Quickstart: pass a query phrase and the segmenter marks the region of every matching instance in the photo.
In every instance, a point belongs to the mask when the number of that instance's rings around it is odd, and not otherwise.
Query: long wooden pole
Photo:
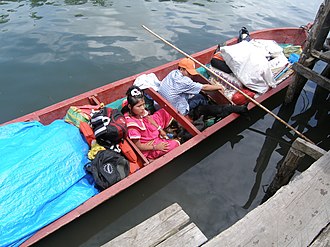
[[[219,75],[214,72],[203,64],[183,51],[172,44],[151,30],[144,25],[142,25],[143,28],[168,45],[170,46],[185,56],[201,66],[208,71],[208,72],[222,80],[230,86],[239,92],[243,95],[248,99],[271,115],[276,119],[288,127],[292,130],[298,135],[302,138],[311,143],[314,144],[311,140],[298,131],[282,119],[272,112],[265,107],[254,99],[235,86]]]

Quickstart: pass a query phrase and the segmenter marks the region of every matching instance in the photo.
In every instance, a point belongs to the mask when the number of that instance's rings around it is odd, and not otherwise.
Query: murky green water
[[[59,1],[4,1],[0,0],[0,84],[1,109],[0,124],[7,121],[86,91],[164,63],[182,56],[146,32],[140,25],[145,25],[188,53],[194,53],[236,36],[241,26],[246,26],[250,31],[273,27],[305,25],[313,20],[322,0],[283,1],[232,0],[132,1],[81,0]],[[276,167],[288,150],[293,134],[260,110],[253,110],[251,121],[239,120],[216,134],[183,157],[178,159],[84,216],[39,243],[38,246],[99,246],[174,202],[178,202],[208,238],[230,226],[261,202],[264,192],[276,172]],[[315,88],[315,83],[308,83],[296,106],[288,107],[281,106],[281,99],[273,99],[266,103],[267,107],[296,127],[325,149],[329,150],[329,114],[326,105],[330,101],[312,104],[312,98]],[[323,69],[321,63],[317,69]]]

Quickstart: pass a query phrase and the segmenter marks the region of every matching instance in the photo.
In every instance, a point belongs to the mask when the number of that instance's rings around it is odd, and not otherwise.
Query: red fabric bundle
[[[235,103],[237,105],[243,105],[249,101],[244,95],[239,92],[237,92],[233,95],[232,99],[233,103]],[[241,91],[243,92],[252,98],[255,96],[255,93],[247,89],[242,89]]]

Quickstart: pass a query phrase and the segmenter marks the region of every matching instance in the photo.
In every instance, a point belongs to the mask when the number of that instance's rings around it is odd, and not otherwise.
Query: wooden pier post
[[[322,60],[329,64],[330,60],[330,51],[326,51],[324,48],[324,44],[327,38],[330,28],[330,0],[324,0],[320,7],[315,19],[313,27],[311,28],[309,37],[304,47],[303,52],[300,57],[299,62],[294,64],[293,68],[296,72],[293,83],[289,86],[286,94],[285,103],[290,103],[296,100],[300,94],[307,80],[311,80],[323,87],[330,90],[330,80],[326,77],[318,74],[312,70],[315,64],[318,60]]]
[[[327,152],[313,144],[307,142],[300,138],[297,138],[293,143],[285,159],[279,168],[272,182],[268,188],[262,201],[263,204],[266,201],[272,196],[283,186],[289,183],[290,180],[293,176],[298,165],[300,160],[307,154],[308,155],[316,160],[320,158],[320,157]]]

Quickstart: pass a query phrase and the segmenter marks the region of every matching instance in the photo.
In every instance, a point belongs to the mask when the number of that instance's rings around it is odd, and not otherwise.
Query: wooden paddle
[[[201,66],[208,71],[208,72],[222,80],[227,84],[239,92],[252,102],[268,113],[276,119],[288,127],[292,130],[298,135],[302,138],[311,143],[314,144],[311,140],[298,131],[282,119],[272,112],[265,107],[254,99],[235,86],[219,75],[214,72],[203,64],[183,51],[172,44],[151,30],[144,25],[142,25],[143,28],[168,45],[170,46],[185,56],[185,57],[189,58]]]

